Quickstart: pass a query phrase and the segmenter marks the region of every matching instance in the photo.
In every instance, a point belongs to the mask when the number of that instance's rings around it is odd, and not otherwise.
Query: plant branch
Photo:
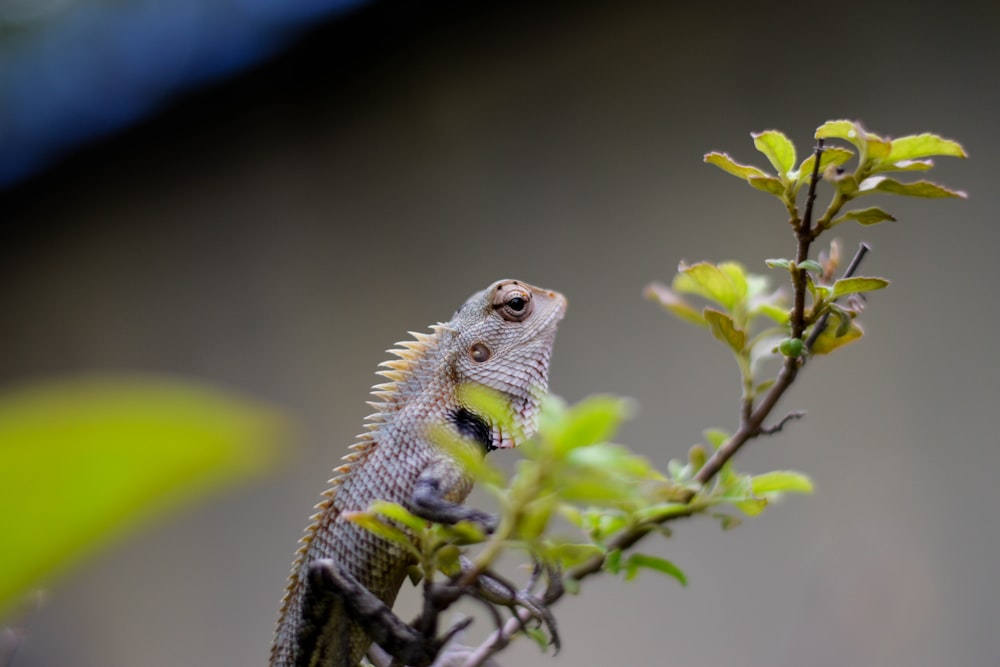
[[[788,412],[776,425],[765,427],[764,423],[795,379],[806,358],[800,355],[786,357],[773,385],[755,407],[752,397],[742,400],[740,424],[735,433],[717,449],[699,470],[693,480],[703,487],[712,481],[730,459],[749,441],[759,436],[777,433],[788,423],[803,416],[803,411]],[[655,529],[657,525],[680,518],[690,517],[705,508],[694,502],[697,493],[692,491],[682,501],[689,506],[658,521],[638,525],[622,531],[607,543],[605,554],[596,555],[566,572],[566,579],[577,582],[603,570],[608,553],[627,550]],[[814,228],[812,221],[817,186],[820,178],[819,167],[824,141],[819,139],[814,150],[815,159],[802,220],[795,221],[796,251],[796,265],[808,260],[812,242],[829,227],[824,222],[842,206],[845,200],[836,193],[830,207]],[[522,629],[530,616],[527,610],[518,609],[504,625],[493,632],[466,660],[463,667],[480,667]],[[790,315],[791,337],[802,341],[807,326],[806,313],[807,271],[796,266],[791,271],[794,290],[793,307]],[[807,353],[826,325],[829,314],[825,314],[815,325],[802,349]],[[870,248],[863,242],[842,277],[851,277]],[[565,591],[559,589],[547,602],[551,604],[560,599]]]

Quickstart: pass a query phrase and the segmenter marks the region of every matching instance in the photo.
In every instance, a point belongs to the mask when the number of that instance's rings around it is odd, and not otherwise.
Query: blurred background
[[[145,529],[54,583],[13,666],[263,665],[296,541],[335,464],[360,428],[373,371],[392,342],[449,316],[469,294],[504,276],[563,291],[570,300],[551,371],[551,390],[573,401],[599,391],[633,396],[642,408],[618,438],[661,462],[684,453],[706,426],[734,427],[739,393],[736,371],[721,345],[640,297],[646,282],[671,279],[678,261],[736,259],[763,274],[765,258],[791,255],[793,244],[780,204],[700,161],[709,149],[761,164],[748,133],[780,127],[806,152],[816,125],[843,116],[889,136],[932,131],[964,143],[969,161],[941,159],[929,178],[969,192],[969,201],[880,199],[900,223],[837,229],[847,254],[864,238],[874,247],[861,271],[895,281],[869,301],[865,340],[809,367],[781,408],[808,410],[808,418],[740,454],[742,469],[800,468],[815,477],[817,494],[793,499],[728,533],[709,520],[676,525],[675,538],[649,548],[685,569],[689,586],[650,573],[627,585],[606,576],[556,607],[565,648],[554,660],[523,640],[500,657],[503,665],[598,665],[659,662],[677,667],[723,665],[996,665],[1000,659],[995,474],[1000,458],[995,426],[1000,358],[996,350],[996,177],[1000,8],[973,2],[798,3],[498,2],[259,0],[0,0],[0,288],[1,386],[100,371],[158,372],[208,380],[281,406],[295,418],[299,433],[273,475]]]

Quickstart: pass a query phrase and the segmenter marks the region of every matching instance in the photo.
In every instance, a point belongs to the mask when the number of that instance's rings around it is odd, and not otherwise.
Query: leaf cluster
[[[966,197],[965,193],[928,181],[902,182],[885,174],[930,170],[935,156],[965,157],[965,151],[957,142],[927,133],[891,139],[866,131],[858,122],[840,120],[825,122],[815,132],[819,148],[799,163],[795,146],[782,132],[773,129],[751,134],[755,148],[769,161],[773,173],[754,165],[739,163],[724,152],[709,152],[704,161],[779,199],[786,208],[799,245],[795,258],[766,259],[767,267],[787,271],[795,299],[783,288],[769,290],[765,277],[747,272],[736,262],[681,264],[670,287],[655,282],[646,288],[646,295],[683,320],[706,328],[732,351],[739,366],[744,388],[744,402],[753,402],[774,383],[754,377],[760,361],[776,354],[795,359],[807,353],[825,354],[860,338],[864,331],[856,320],[862,309],[864,293],[887,287],[889,281],[878,277],[850,276],[834,278],[840,262],[839,245],[832,243],[829,251],[816,259],[809,258],[810,244],[826,231],[850,219],[865,226],[896,219],[880,207],[845,209],[853,200],[870,194],[881,193],[921,197]],[[819,176],[833,187],[832,199],[824,212],[813,220],[813,201]],[[699,297],[708,304],[698,310],[686,297]],[[800,213],[800,193],[808,185],[805,211]],[[824,145],[832,139],[847,145]]]
[[[880,193],[929,198],[966,197],[965,193],[925,180],[905,182],[885,174],[927,171],[934,166],[932,158],[942,156],[966,158],[965,149],[956,142],[928,132],[892,139],[868,132],[857,121],[835,120],[820,125],[813,136],[820,141],[839,140],[848,145],[824,146],[817,157],[815,152],[798,163],[795,145],[779,130],[767,130],[751,134],[756,149],[765,156],[776,172],[772,173],[753,165],[741,164],[725,153],[713,151],[705,155],[704,161],[746,181],[753,187],[776,197],[789,209],[792,225],[798,220],[797,199],[803,186],[809,184],[813,174],[818,173],[836,189],[833,204],[812,228],[813,238],[842,222],[852,220],[866,226],[896,219],[878,207],[851,210],[840,214],[842,206],[859,197]],[[857,162],[852,170],[848,164],[855,157]]]
[[[438,445],[472,472],[478,484],[497,499],[500,509],[496,530],[488,536],[473,524],[441,525],[417,517],[398,504],[378,501],[365,512],[351,513],[348,518],[408,550],[419,565],[420,576],[431,581],[442,571],[454,581],[469,573],[460,566],[460,556],[476,545],[471,571],[478,574],[490,571],[500,554],[508,550],[521,551],[549,571],[570,572],[564,583],[571,590],[576,590],[574,571],[597,558],[605,570],[632,579],[642,570],[659,572],[686,584],[684,571],[666,558],[621,547],[622,535],[658,533],[669,537],[668,520],[709,512],[721,520],[724,528],[738,524],[739,518],[718,512],[724,504],[753,517],[784,492],[810,492],[813,484],[801,473],[783,471],[754,476],[739,473],[730,465],[714,486],[706,489],[692,480],[705,459],[705,445],[693,446],[686,461],[671,461],[664,472],[647,459],[612,441],[619,425],[635,411],[630,400],[598,394],[571,406],[551,395],[542,405],[537,434],[522,446],[523,455],[512,474],[506,474],[481,455],[481,447],[443,429],[434,433]],[[500,421],[508,413],[500,396],[478,388],[466,388],[465,399],[478,412]],[[724,434],[708,432],[710,446],[724,441]]]

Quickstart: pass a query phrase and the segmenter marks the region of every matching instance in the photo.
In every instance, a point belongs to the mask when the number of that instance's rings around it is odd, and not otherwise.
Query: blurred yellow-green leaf
[[[891,150],[885,162],[894,163],[905,160],[912,160],[935,156],[949,156],[963,158],[967,157],[964,148],[957,142],[929,133],[899,137],[891,142]]]
[[[857,323],[852,321],[846,332],[839,332],[828,327],[818,336],[811,349],[812,354],[828,354],[836,349],[859,339],[863,336],[863,331]]]
[[[826,122],[817,128],[814,135],[816,139],[838,138],[851,142],[860,148],[862,140],[863,130],[854,123],[847,120],[835,120]]]
[[[743,179],[748,179],[752,176],[759,177],[767,176],[765,172],[755,166],[742,164],[735,161],[728,154],[716,152],[710,152],[704,156],[704,161],[709,164],[713,164],[726,172]]]
[[[929,181],[919,181],[906,183],[882,176],[871,176],[859,184],[857,192],[860,195],[870,194],[878,192],[908,196],[928,198],[967,198],[967,194],[963,191],[953,190]]]
[[[427,521],[413,514],[401,505],[394,502],[382,500],[377,500],[368,507],[369,511],[383,516],[396,521],[414,531],[419,531],[425,529],[427,525]]]
[[[863,225],[873,225],[885,221],[894,221],[897,219],[877,206],[868,208],[848,211],[838,218],[833,221],[830,226],[834,226],[846,220],[854,220]]]
[[[748,183],[756,189],[781,197],[784,193],[785,187],[781,179],[773,176],[752,176],[747,177]]]
[[[687,578],[683,571],[672,562],[663,558],[646,554],[638,553],[632,553],[624,563],[626,580],[633,580],[641,569],[647,569],[659,572],[675,578],[682,586],[687,586]]]
[[[127,530],[146,523],[152,516],[188,503],[214,488],[263,472],[277,459],[276,441],[285,429],[285,422],[273,408],[201,384],[165,378],[110,376],[41,383],[0,393],[0,505],[4,517],[0,537],[3,565],[0,569],[0,615],[9,611],[24,594],[48,582],[53,576]]]
[[[682,263],[679,268],[679,272],[675,275],[672,286],[676,292],[694,294],[715,302],[722,306],[726,311],[731,311],[746,297],[747,283],[744,277],[734,282],[733,274],[737,272],[742,273],[742,268],[731,262],[729,268],[724,269],[722,265],[716,266],[707,262],[699,262],[689,266]]]
[[[634,411],[634,404],[627,399],[606,395],[594,395],[563,411],[557,416],[550,413],[546,419],[540,421],[539,428],[542,435],[552,443],[554,452],[561,456],[568,454],[571,450],[588,447],[609,440],[614,434],[623,420],[631,416]]]
[[[419,557],[419,553],[415,549],[412,539],[402,530],[389,524],[374,510],[366,511],[345,511],[340,514],[341,517],[358,525],[386,540],[397,544],[411,551],[414,557]]]
[[[889,285],[889,281],[881,278],[856,276],[855,277],[843,278],[836,281],[832,286],[831,297],[835,299],[849,294],[862,293],[885,288]]]
[[[719,311],[706,307],[703,311],[703,316],[708,323],[711,331],[714,337],[728,345],[734,352],[738,352],[742,350],[746,342],[746,336],[745,332],[736,327],[732,317]]]
[[[782,180],[786,179],[794,167],[796,160],[796,153],[794,145],[782,132],[775,130],[768,130],[758,133],[751,133],[756,148],[766,156]]]
[[[764,495],[787,492],[812,493],[814,488],[811,479],[803,473],[786,470],[779,470],[752,476],[751,483],[752,492],[756,495]]]
[[[657,302],[663,307],[673,313],[679,318],[700,326],[706,326],[706,322],[700,313],[673,290],[663,284],[654,282],[647,286],[644,292],[645,296]]]

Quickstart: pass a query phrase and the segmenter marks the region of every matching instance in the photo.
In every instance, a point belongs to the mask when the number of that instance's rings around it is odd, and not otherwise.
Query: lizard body
[[[439,450],[427,436],[431,426],[449,424],[461,434],[480,442],[486,451],[516,446],[520,437],[532,434],[537,406],[546,389],[549,360],[557,326],[566,309],[564,296],[514,280],[501,280],[470,297],[449,322],[432,326],[430,334],[416,333],[389,352],[399,358],[381,363],[387,383],[373,386],[373,414],[366,418],[366,429],[336,472],[300,547],[283,601],[271,653],[271,667],[356,667],[374,639],[364,624],[349,588],[370,592],[388,614],[412,561],[404,549],[343,518],[342,512],[366,510],[373,500],[396,501],[422,517],[450,524],[465,519],[488,525],[492,517],[461,505],[471,489],[471,481],[459,465]],[[459,387],[471,383],[487,387],[503,395],[517,433],[508,432],[460,403]],[[350,581],[337,587],[316,574],[316,564],[327,564]],[[329,603],[324,606],[316,602],[321,597]]]

